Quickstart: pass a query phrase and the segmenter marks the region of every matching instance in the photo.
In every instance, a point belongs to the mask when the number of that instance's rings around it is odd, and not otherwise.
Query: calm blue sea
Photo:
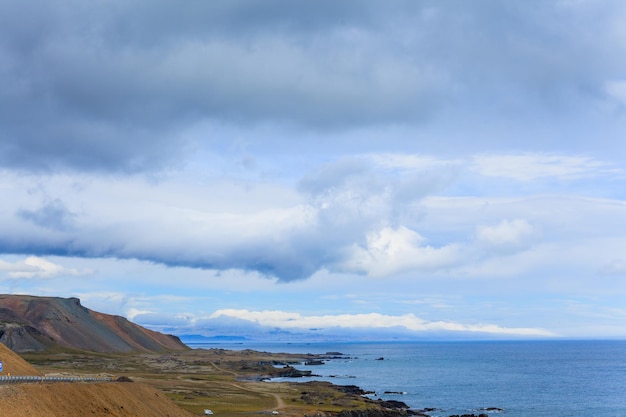
[[[504,409],[502,413],[487,412],[487,414],[514,417],[562,417],[583,416],[626,417],[626,341],[530,341],[496,342],[484,342],[338,343],[272,343],[254,342],[207,344],[189,344],[193,347],[236,349],[252,349],[270,352],[313,353],[340,352],[350,359],[332,359],[320,366],[300,366],[299,369],[308,369],[322,376],[317,378],[342,385],[352,384],[376,392],[373,398],[402,400],[414,409],[437,408],[431,416],[448,416],[452,414],[479,413],[490,406]],[[385,391],[403,394],[385,394]]]

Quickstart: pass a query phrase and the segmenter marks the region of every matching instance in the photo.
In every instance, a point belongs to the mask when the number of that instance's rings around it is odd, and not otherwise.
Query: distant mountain
[[[222,335],[210,336],[197,335],[179,335],[180,339],[186,343],[201,343],[208,342],[206,343],[215,342],[241,342],[250,340],[246,337],[242,336]]]
[[[190,349],[177,337],[150,330],[133,323],[122,317],[97,312],[84,307],[77,298],[40,297],[24,295],[0,295],[0,341],[15,352],[42,351],[60,348],[58,347],[108,353],[145,352],[158,352]]]

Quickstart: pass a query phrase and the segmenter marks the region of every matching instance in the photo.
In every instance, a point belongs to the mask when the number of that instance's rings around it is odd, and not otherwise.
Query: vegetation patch
[[[376,403],[362,396],[358,387],[349,388],[336,386],[327,382],[262,382],[263,378],[278,375],[286,369],[296,369],[285,366],[318,359],[316,355],[279,354],[247,350],[243,351],[229,351],[221,349],[200,349],[188,351],[163,353],[111,354],[84,352],[29,353],[22,355],[42,373],[92,374],[105,372],[117,378],[127,379],[149,385],[159,390],[180,407],[196,415],[203,415],[206,409],[219,416],[266,415],[300,416],[309,415],[335,415],[345,410],[380,409]]]

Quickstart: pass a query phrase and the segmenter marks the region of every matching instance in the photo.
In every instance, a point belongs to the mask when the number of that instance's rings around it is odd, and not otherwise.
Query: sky
[[[172,334],[229,335],[281,340],[469,338],[626,338],[626,25],[626,3],[620,0],[400,0],[389,2],[366,0],[188,0],[180,3],[161,0],[62,0],[55,2],[3,0],[0,9],[0,293],[79,297],[85,306]]]

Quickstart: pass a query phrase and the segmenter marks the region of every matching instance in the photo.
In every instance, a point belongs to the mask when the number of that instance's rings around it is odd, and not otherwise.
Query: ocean
[[[271,352],[312,353],[341,352],[345,358],[329,360],[323,365],[295,367],[310,370],[320,377],[296,379],[303,382],[312,379],[329,381],[339,385],[354,385],[376,393],[369,397],[403,401],[414,409],[434,408],[430,415],[437,417],[468,413],[482,413],[512,417],[562,417],[585,416],[626,417],[626,341],[497,341],[451,342],[337,343],[286,343],[245,341],[240,343],[220,343],[188,344],[192,347],[219,348],[239,350],[250,349]],[[499,412],[485,410],[489,408],[503,409]]]

